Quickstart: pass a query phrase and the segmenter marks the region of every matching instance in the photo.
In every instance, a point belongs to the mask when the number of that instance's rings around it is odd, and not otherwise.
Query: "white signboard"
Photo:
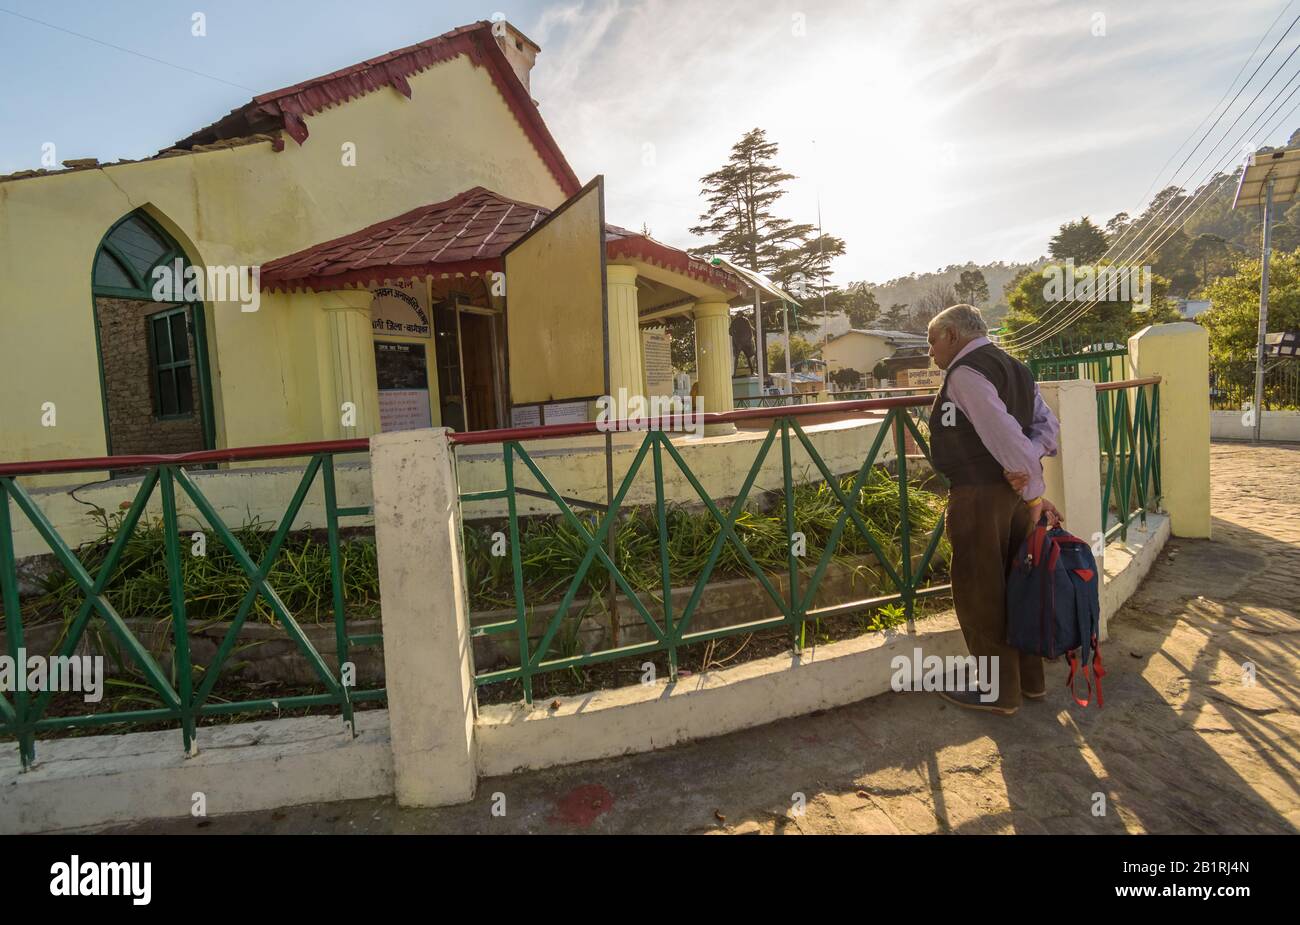
[[[943,373],[938,369],[929,368],[925,369],[910,369],[905,371],[906,379],[906,386],[914,388],[937,388],[942,385]]]
[[[529,427],[541,425],[541,414],[539,405],[524,405],[511,407],[511,427]]]
[[[647,393],[651,396],[665,396],[674,394],[674,386],[671,356],[671,337],[664,327],[644,328],[641,332]]]
[[[373,333],[381,335],[399,335],[429,338],[431,334],[430,314],[427,287],[422,283],[403,283],[372,287],[371,315]]]
[[[431,417],[429,393],[427,389],[394,389],[379,391],[378,396],[381,428],[381,432],[389,432],[431,427]]]
[[[545,424],[579,423],[588,421],[588,402],[584,401],[547,404],[544,408],[544,414]]]

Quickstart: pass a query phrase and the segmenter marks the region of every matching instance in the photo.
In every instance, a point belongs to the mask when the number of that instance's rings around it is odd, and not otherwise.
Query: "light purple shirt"
[[[1008,410],[992,383],[981,373],[968,365],[953,369],[952,365],[972,351],[991,342],[985,337],[979,337],[966,344],[956,355],[946,376],[947,394],[957,407],[971,422],[985,447],[1007,471],[1028,473],[1029,480],[1021,496],[1027,501],[1045,494],[1045,484],[1042,472],[1041,456],[1055,456],[1058,450],[1059,422],[1042,398],[1036,385],[1033,418],[1028,437]]]

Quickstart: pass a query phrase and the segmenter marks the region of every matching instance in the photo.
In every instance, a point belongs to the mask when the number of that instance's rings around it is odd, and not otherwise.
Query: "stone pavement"
[[[401,810],[388,799],[293,807],[281,811],[145,824],[113,831],[237,833],[538,833],[1295,833],[1300,827],[1300,447],[1216,444],[1212,447],[1213,541],[1172,539],[1144,584],[1111,625],[1112,638],[1105,647],[1105,709],[1079,709],[1065,695],[1063,665],[1049,665],[1049,696],[1008,718],[950,708],[932,693],[889,694],[837,709],[662,751],[483,781],[473,803],[439,810]],[[1242,684],[1245,662],[1254,664],[1255,684]],[[506,815],[491,813],[501,794]],[[804,796],[803,812],[795,812],[796,793]]]

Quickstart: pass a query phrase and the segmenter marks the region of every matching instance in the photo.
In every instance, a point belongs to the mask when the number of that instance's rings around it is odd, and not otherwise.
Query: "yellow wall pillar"
[[[380,431],[377,379],[373,345],[370,306],[372,296],[368,290],[341,290],[322,294],[320,304],[325,313],[328,342],[329,365],[321,377],[330,388],[325,389],[321,398],[330,400],[324,416],[324,439],[346,439],[369,436]],[[351,403],[352,426],[345,426],[346,403]]]
[[[620,388],[625,390],[626,399],[644,394],[644,378],[642,348],[639,325],[638,295],[636,286],[637,272],[635,267],[620,265],[608,265],[607,270],[608,329],[608,344],[610,363],[610,396],[619,401]]]
[[[726,412],[734,409],[732,385],[733,360],[729,326],[729,305],[724,302],[698,302],[694,311],[699,393],[705,413]],[[705,426],[706,435],[731,433],[736,430],[733,424]]]
[[[1159,432],[1163,506],[1170,516],[1171,531],[1177,536],[1209,538],[1211,526],[1210,499],[1210,417],[1208,379],[1208,331],[1196,323],[1180,322],[1150,326],[1130,337],[1128,347],[1134,377],[1160,376]]]

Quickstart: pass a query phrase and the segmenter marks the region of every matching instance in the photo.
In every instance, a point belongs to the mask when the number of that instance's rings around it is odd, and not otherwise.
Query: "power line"
[[[1228,179],[1235,174],[1222,174],[1222,169],[1232,162],[1233,150],[1219,164],[1210,177],[1192,196],[1188,197],[1168,219],[1133,252],[1120,259],[1127,259],[1148,250],[1156,252],[1209,201],[1210,196]],[[1067,317],[1049,330],[1029,337],[1011,346],[1024,349],[1035,346],[1071,325],[1087,311],[1099,304],[1100,299],[1094,299],[1067,313]],[[1267,119],[1274,102],[1300,74],[1296,74],[1278,92],[1242,136],[1237,139],[1237,144],[1245,139],[1262,119]],[[1285,123],[1300,107],[1298,103],[1264,132],[1261,137],[1268,137]],[[1300,89],[1298,84],[1278,107],[1277,112],[1290,101]],[[1151,243],[1166,228],[1170,229],[1152,248]],[[1221,141],[1213,147],[1219,147]]]
[[[0,12],[60,32],[144,59],[167,67],[211,80],[246,91],[255,96],[258,91],[213,75],[180,65],[81,33],[1,7]]]
[[[1119,260],[1124,260],[1150,249],[1151,241],[1167,227],[1170,221],[1185,213],[1195,200],[1206,191],[1204,187],[1189,199],[1179,202],[1177,197],[1171,197],[1143,222],[1134,224],[1125,230],[1107,249],[1099,259],[1098,263],[1108,258],[1117,247],[1125,253]],[[1074,322],[1085,311],[1099,303],[1098,299],[1083,305],[1081,309],[1071,309],[1070,305],[1078,305],[1074,300],[1062,302],[1033,324],[1034,330],[998,342],[1009,349],[1036,345]],[[1175,177],[1210,135],[1259,72],[1263,65],[1300,20],[1299,15],[1291,24],[1252,73],[1240,90],[1174,172]],[[1224,132],[1224,138],[1254,106],[1256,102],[1300,49],[1299,44],[1277,68],[1266,82],[1255,94]],[[1238,141],[1244,140],[1290,84],[1296,80],[1298,74],[1292,76],[1266,105],[1261,113]],[[1185,180],[1169,184],[1182,188],[1188,186],[1188,182],[1223,143],[1223,138],[1210,146],[1204,156]],[[1176,213],[1166,220],[1152,233],[1147,233],[1172,204]],[[1157,248],[1176,232],[1176,228],[1163,238]],[[1126,245],[1124,240],[1133,234],[1133,240]],[[1222,166],[1211,174],[1211,178],[1222,170]],[[1187,215],[1182,224],[1189,220],[1192,215]],[[1224,161],[1224,165],[1231,160],[1231,155]],[[1145,240],[1137,241],[1145,235]]]
[[[1197,143],[1188,153],[1171,177],[1164,188],[1175,186],[1182,188],[1186,186],[1191,178],[1204,164],[1209,157],[1222,143],[1222,139],[1212,145],[1206,154],[1185,180],[1176,183],[1177,176],[1191,158],[1210,136],[1221,120],[1230,110],[1284,39],[1300,20],[1298,15],[1291,23],[1261,60],[1249,77],[1236,94]],[[1078,318],[1079,312],[1071,312],[1069,307],[1073,302],[1062,302],[1044,315],[1041,319],[1034,323],[1034,328],[1041,328],[1047,326],[1050,330],[1043,336],[1038,338],[1039,331],[1033,331],[1010,338],[1000,340],[999,343],[1012,348],[1019,346],[1024,342],[1031,340],[1035,343],[1040,342],[1060,330],[1059,322],[1062,311],[1073,318]],[[1155,214],[1149,216],[1141,223],[1135,222],[1123,231],[1118,238],[1109,245],[1103,255],[1098,259],[1098,263],[1107,259],[1118,248],[1127,252],[1151,227],[1178,198],[1170,197]],[[1269,79],[1257,92],[1224,132],[1224,137],[1233,129],[1245,114],[1249,112],[1259,98],[1300,48],[1298,45],[1277,68]],[[1266,31],[1257,45],[1239,71],[1237,77],[1243,72],[1258,49],[1262,44],[1286,10],[1284,9]],[[1148,235],[1141,247],[1146,248],[1152,239],[1167,225],[1167,219],[1156,231],[1153,235]],[[1236,77],[1220,99],[1220,103],[1231,91],[1236,82]],[[1166,163],[1166,167],[1186,143],[1186,139],[1178,148]],[[1202,126],[1210,115],[1220,107],[1217,102],[1208,115],[1201,121]],[[1125,240],[1133,234],[1133,241],[1126,245]],[[1163,166],[1157,176],[1157,180],[1164,171]],[[1264,107],[1266,113],[1273,101]],[[1285,84],[1282,89],[1274,98],[1287,88]],[[1192,136],[1196,134],[1199,129],[1193,131]],[[1054,320],[1053,313],[1058,316]],[[1260,120],[1257,116],[1256,123]],[[1157,184],[1153,183],[1152,188]]]

